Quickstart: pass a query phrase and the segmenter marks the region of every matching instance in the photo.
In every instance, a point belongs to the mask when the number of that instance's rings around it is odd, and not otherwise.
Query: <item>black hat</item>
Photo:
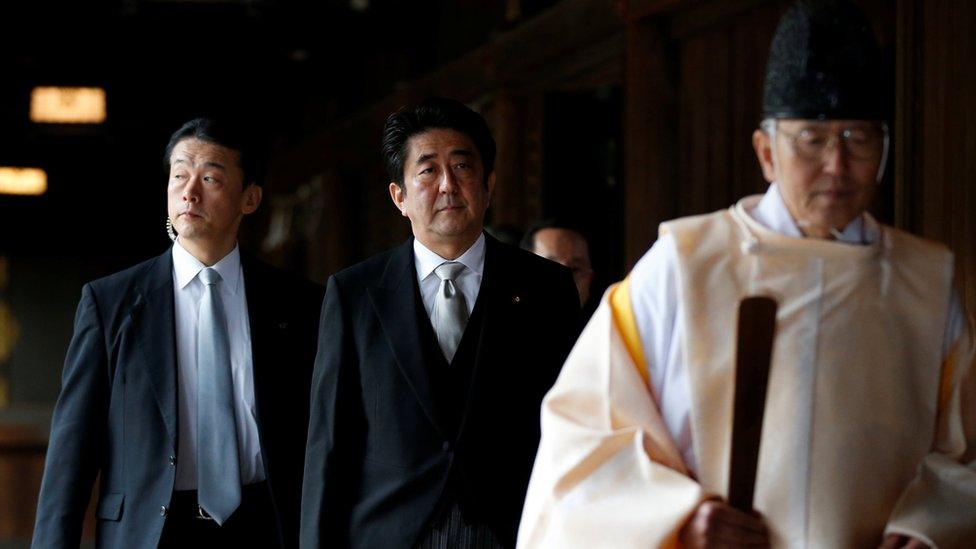
[[[884,119],[880,51],[864,13],[849,0],[799,0],[784,14],[773,37],[764,87],[763,114],[765,118],[832,119]]]

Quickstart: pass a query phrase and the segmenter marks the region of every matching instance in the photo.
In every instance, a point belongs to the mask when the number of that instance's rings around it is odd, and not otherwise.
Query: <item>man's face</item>
[[[404,168],[404,185],[402,189],[393,182],[389,187],[391,196],[402,215],[409,218],[414,236],[427,246],[464,244],[474,241],[481,232],[484,218],[494,184],[494,174],[490,175],[486,183],[480,154],[469,137],[462,133],[451,129],[432,129],[411,137],[407,144],[407,153]]]
[[[589,297],[589,291],[593,276],[587,243],[581,235],[571,230],[559,228],[543,228],[536,232],[534,238],[534,250],[536,254],[561,264],[571,269],[579,294],[581,305],[585,304]]]
[[[203,242],[222,242],[236,238],[238,228],[243,215],[252,213],[260,203],[261,193],[260,188],[253,184],[243,189],[243,173],[239,164],[239,153],[229,148],[195,138],[188,138],[177,143],[170,156],[170,171],[168,187],[168,213],[180,239]]]
[[[876,180],[882,156],[884,138],[880,123],[871,121],[847,120],[824,121],[786,119],[778,121],[773,138],[758,129],[753,138],[753,142],[766,179],[778,182],[780,192],[789,211],[804,235],[829,238],[833,230],[840,231],[869,207],[877,186]]]

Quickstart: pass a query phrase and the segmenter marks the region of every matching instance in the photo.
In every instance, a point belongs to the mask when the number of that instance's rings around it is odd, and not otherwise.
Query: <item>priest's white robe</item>
[[[735,313],[738,300],[747,295],[771,295],[780,302],[756,490],[756,508],[767,518],[774,547],[870,547],[879,544],[885,532],[907,533],[939,547],[972,547],[976,541],[976,381],[972,369],[972,333],[967,327],[946,352],[943,348],[951,295],[952,257],[943,247],[882,225],[876,242],[863,246],[785,236],[765,228],[746,213],[760,198],[751,196],[729,210],[661,225],[677,246],[678,299],[684,309],[682,346],[690,391],[690,439],[697,463],[690,467],[674,442],[653,395],[627,281],[609,290],[542,406],[543,435],[525,506],[519,537],[519,547],[674,547],[685,520],[707,494],[726,495],[731,429]]]

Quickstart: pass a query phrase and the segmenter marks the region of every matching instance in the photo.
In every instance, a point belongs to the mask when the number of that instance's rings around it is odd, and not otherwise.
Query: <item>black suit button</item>
[[[452,445],[449,441],[445,441],[442,445],[442,450],[446,452],[450,452],[452,449]]]
[[[168,459],[168,465],[172,467],[176,465],[176,456],[174,455],[170,455]]]
[[[166,517],[168,512],[168,510],[166,506],[161,506],[160,509],[160,516],[162,517]]]

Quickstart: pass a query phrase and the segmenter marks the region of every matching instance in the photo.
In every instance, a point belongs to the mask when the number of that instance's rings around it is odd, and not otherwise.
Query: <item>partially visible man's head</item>
[[[481,116],[459,102],[448,99],[434,98],[426,100],[414,108],[400,110],[389,117],[383,132],[382,148],[390,178],[389,192],[396,206],[410,221],[414,236],[425,245],[439,253],[470,245],[480,234],[494,184],[495,143],[485,121]]]
[[[525,235],[521,244],[522,248],[568,267],[572,272],[579,295],[581,305],[585,304],[589,298],[593,274],[587,241],[581,232],[565,224],[552,220],[547,220],[533,226]]]
[[[882,174],[887,151],[887,129],[883,122],[884,102],[879,49],[864,14],[849,0],[799,0],[783,17],[773,38],[767,71],[763,102],[764,121],[753,137],[754,147],[766,180],[777,182],[785,204],[802,232],[809,236],[827,238],[841,230],[869,207]]]
[[[219,121],[199,117],[188,122],[173,134],[166,148],[164,162],[169,175],[168,192],[168,214],[182,243],[192,242],[199,246],[222,249],[235,241],[242,217],[255,211],[260,203],[262,192],[255,179],[259,170],[255,152],[251,150],[243,133]]]

